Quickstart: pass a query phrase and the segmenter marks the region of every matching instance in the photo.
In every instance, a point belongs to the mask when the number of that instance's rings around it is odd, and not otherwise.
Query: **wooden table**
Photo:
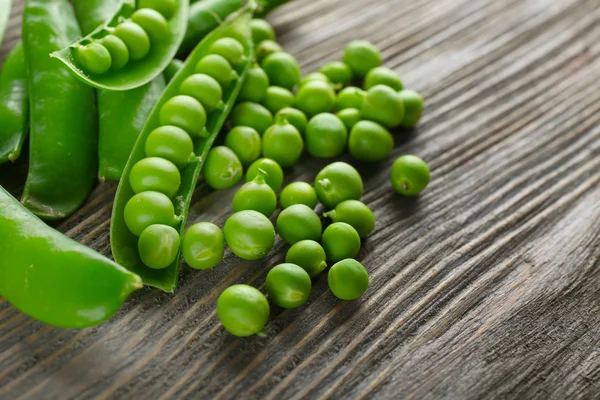
[[[297,310],[273,309],[264,338],[237,339],[223,331],[215,314],[216,299],[225,287],[240,282],[262,287],[268,268],[282,261],[286,247],[279,241],[267,260],[244,263],[227,252],[223,264],[213,270],[201,272],[183,268],[179,289],[173,296],[148,288],[136,293],[116,317],[97,328],[76,331],[54,328],[32,320],[0,299],[0,398],[46,399],[87,398],[265,398],[515,398],[600,398],[600,3],[596,0],[296,0],[270,16],[285,49],[297,57],[306,73],[315,70],[325,61],[339,59],[343,46],[351,39],[366,38],[381,48],[386,64],[401,73],[406,86],[420,91],[426,99],[426,113],[421,125],[413,132],[397,132],[394,156],[378,165],[357,165],[366,183],[365,201],[375,212],[378,227],[366,241],[359,257],[371,273],[371,288],[359,301],[341,302],[332,297],[324,275],[315,282],[309,303]],[[56,228],[109,256],[109,220],[116,184],[99,185],[83,208]],[[432,168],[432,183],[417,200],[394,195],[387,178],[394,157],[408,153],[420,155]],[[188,222],[211,221],[221,225],[232,211],[228,204],[235,191],[214,192],[199,184]],[[17,165],[0,168],[0,183],[19,196],[26,172],[26,153]],[[289,173],[286,180],[311,180],[325,162],[306,159]],[[21,1],[16,1],[14,17],[2,50],[2,58],[18,38]]]

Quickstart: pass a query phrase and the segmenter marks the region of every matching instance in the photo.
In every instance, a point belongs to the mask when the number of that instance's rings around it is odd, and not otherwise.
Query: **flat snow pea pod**
[[[146,142],[151,133],[161,126],[159,118],[162,107],[170,99],[180,94],[180,87],[184,80],[195,73],[195,67],[199,60],[209,54],[209,49],[214,42],[223,37],[233,37],[244,46],[246,61],[235,70],[241,78],[223,90],[223,107],[207,115],[206,129],[209,136],[192,138],[194,146],[194,155],[188,163],[180,167],[181,177],[181,184],[177,193],[172,200],[174,206],[176,222],[173,226],[182,237],[191,198],[203,165],[214,141],[225,121],[240,90],[242,81],[251,65],[253,48],[249,24],[252,14],[254,3],[248,5],[204,39],[189,56],[180,71],[169,83],[150,115],[137,140],[126,166],[116,194],[111,223],[111,246],[115,260],[126,268],[139,274],[146,284],[170,292],[176,288],[180,260],[179,253],[173,263],[164,269],[154,270],[147,267],[141,261],[138,250],[138,239],[128,228],[125,223],[125,206],[134,194],[129,179],[132,168],[137,162],[146,157]],[[185,147],[179,139],[173,144],[179,149]],[[167,142],[162,146],[168,146]]]
[[[66,328],[82,328],[98,324],[110,318],[121,306],[131,292],[142,287],[141,278],[91,249],[68,238],[45,224],[28,211],[0,186],[0,238],[0,255],[3,265],[0,269],[0,295],[26,314],[49,324]]]
[[[159,11],[157,19],[148,18],[147,13],[141,14],[135,14],[138,10],[135,0],[122,0],[113,15],[103,24],[86,36],[60,50],[54,51],[51,55],[65,64],[73,74],[87,84],[100,89],[119,90],[127,90],[139,87],[149,82],[161,73],[174,57],[184,37],[188,16],[188,1],[182,0],[174,0],[170,2],[174,7],[173,12],[160,16],[163,6],[167,2],[159,2],[155,4],[148,4],[148,8],[156,7],[155,11]],[[103,39],[113,34],[125,43],[129,52],[129,62],[121,68],[110,68],[105,72],[91,71],[83,66],[78,54],[82,48],[94,43],[104,46]],[[168,31],[168,37],[158,40],[160,36],[164,36],[164,31]],[[168,29],[164,28],[162,17],[166,19]],[[143,9],[144,5],[140,3],[138,8]],[[145,29],[153,30],[147,33]],[[132,18],[140,23],[133,22]]]
[[[29,89],[30,113],[30,152],[29,169],[22,200],[23,204],[35,214],[46,219],[58,219],[67,217],[80,207],[95,183],[97,167],[97,124],[94,103],[93,90],[73,77],[63,65],[49,58],[48,54],[77,37],[80,33],[75,17],[67,0],[29,0],[26,6],[23,18],[23,41]]]
[[[26,75],[24,56],[22,45],[19,42],[9,54],[4,64],[0,77],[0,164],[9,160],[13,163],[19,156],[27,133],[29,104],[28,100],[27,77]]]
[[[11,0],[0,0],[0,45],[1,45],[4,34],[8,20],[10,12],[11,6]]]

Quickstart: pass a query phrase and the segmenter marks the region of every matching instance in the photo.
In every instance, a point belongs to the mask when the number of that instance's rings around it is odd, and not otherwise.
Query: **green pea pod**
[[[122,0],[120,5],[112,17],[104,24],[83,38],[71,44],[60,50],[54,51],[51,55],[62,62],[80,79],[87,84],[97,88],[111,90],[127,90],[136,88],[149,82],[162,72],[175,55],[185,34],[188,17],[188,0],[176,0],[176,6],[173,13],[166,18],[168,25],[168,32],[167,37],[161,34],[154,38],[152,34],[159,32],[144,31],[140,34],[151,41],[145,45],[150,47],[147,53],[135,58],[133,53],[139,51],[137,43],[133,46],[127,46],[131,55],[125,65],[119,68],[111,68],[103,72],[90,72],[77,54],[81,48],[92,43],[98,44],[100,40],[113,33],[117,27],[126,22],[131,23],[132,14],[137,11],[135,0]],[[138,35],[135,40],[139,39]]]
[[[0,294],[16,307],[25,313],[48,324],[66,328],[81,328],[95,325],[110,318],[122,305],[131,292],[142,287],[141,278],[89,248],[70,239],[45,224],[29,212],[0,186],[0,261]]]
[[[119,0],[72,0],[72,4],[78,21],[82,31],[83,35],[88,35],[96,29],[112,16],[119,4]]]
[[[143,264],[138,253],[138,239],[127,227],[124,217],[125,206],[134,194],[129,178],[132,168],[137,162],[145,157],[145,146],[146,140],[152,131],[159,126],[159,113],[163,105],[173,97],[179,94],[179,89],[183,81],[195,72],[195,67],[198,61],[207,55],[212,44],[219,39],[226,37],[234,37],[244,46],[244,59],[237,68],[239,78],[223,90],[223,106],[208,114],[206,126],[207,135],[193,138],[195,155],[191,161],[181,169],[181,184],[174,198],[174,203],[177,222],[175,227],[182,237],[189,206],[202,166],[213,143],[234,104],[252,60],[253,47],[249,23],[255,6],[255,2],[248,2],[248,4],[207,36],[188,57],[182,68],[169,83],[163,95],[150,115],[139,137],[128,161],[117,191],[113,209],[111,224],[111,245],[114,258],[121,265],[141,276],[144,284],[156,287],[168,292],[173,292],[177,284],[181,248],[173,263],[166,268],[157,270],[150,269]]]
[[[1,46],[2,41],[6,28],[10,13],[11,5],[11,0],[0,0],[0,44]]]
[[[65,66],[52,60],[47,55],[80,35],[78,25],[68,0],[28,0],[23,14],[23,41],[30,101],[30,158],[28,175],[23,194],[22,202],[31,211],[43,219],[59,219],[67,217],[80,207],[95,183],[97,164],[97,124],[94,103],[93,90],[73,77]]]
[[[0,78],[0,165],[8,160],[13,162],[19,157],[27,131],[29,106],[28,101],[27,78],[25,70],[25,64],[22,44],[18,43],[15,47],[9,54],[4,64]]]
[[[183,61],[182,61],[178,59],[173,59],[169,64],[165,70],[163,71],[163,75],[166,82],[170,82],[171,80],[183,66]]]

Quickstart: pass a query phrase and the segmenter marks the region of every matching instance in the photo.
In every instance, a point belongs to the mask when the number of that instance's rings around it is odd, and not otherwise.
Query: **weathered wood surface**
[[[316,70],[322,62],[338,58],[343,45],[352,38],[367,38],[382,49],[386,64],[400,72],[407,86],[422,91],[426,100],[426,118],[414,133],[398,133],[395,154],[416,153],[432,166],[432,183],[419,199],[403,199],[393,193],[387,179],[393,157],[377,166],[358,165],[366,184],[365,202],[376,211],[377,230],[368,238],[359,256],[371,273],[371,288],[359,302],[339,302],[328,291],[325,275],[316,282],[308,304],[298,310],[274,310],[264,338],[236,339],[223,331],[214,312],[217,297],[227,285],[243,282],[262,287],[268,268],[284,258],[285,246],[279,242],[267,261],[241,262],[228,252],[221,267],[201,273],[184,267],[178,292],[172,296],[148,288],[134,295],[117,317],[101,326],[79,331],[56,329],[34,321],[0,299],[0,399],[133,398],[448,398],[465,399],[486,398],[543,399],[600,398],[600,119],[600,3],[596,0],[296,0],[269,17],[286,49],[299,58],[305,72]],[[83,208],[57,228],[109,256],[109,220],[115,184],[99,185]],[[223,225],[234,191],[212,192],[200,183],[188,222],[207,220]],[[0,182],[18,196],[27,166],[23,161],[12,167],[0,167]],[[324,162],[310,161],[297,166],[286,178],[311,180]],[[20,2],[16,0],[15,13],[2,52],[3,57],[18,38]]]

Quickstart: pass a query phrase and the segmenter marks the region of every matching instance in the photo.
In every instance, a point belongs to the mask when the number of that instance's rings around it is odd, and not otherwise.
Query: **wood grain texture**
[[[401,73],[406,86],[420,91],[426,99],[425,117],[417,130],[397,133],[394,156],[413,152],[426,160],[432,169],[432,183],[417,200],[395,196],[387,179],[393,158],[376,165],[355,164],[365,179],[365,201],[374,211],[378,224],[358,256],[371,273],[371,287],[360,301],[340,302],[329,293],[325,275],[316,280],[309,303],[297,311],[274,308],[264,338],[237,339],[223,332],[215,313],[216,298],[227,285],[244,282],[262,288],[268,268],[282,261],[287,247],[279,241],[267,260],[242,263],[228,251],[221,266],[205,273],[182,268],[179,290],[172,296],[149,288],[137,293],[114,319],[98,327],[79,331],[51,328],[33,320],[0,299],[0,399],[133,398],[156,399],[190,398],[247,399],[324,398],[579,399],[600,398],[600,102],[600,3],[596,0],[295,0],[270,16],[283,46],[298,58],[305,72],[315,71],[325,61],[339,58],[344,44],[355,38],[368,39],[382,49],[386,64]],[[109,256],[109,220],[116,184],[98,185],[81,211],[55,226],[70,236]],[[215,192],[199,183],[188,222],[211,221],[221,225],[230,214],[234,190]],[[19,196],[26,171],[26,151],[18,164],[0,168],[0,183]],[[287,174],[286,181],[311,180],[326,162],[306,159]],[[20,1],[17,1],[0,59],[18,39]]]

